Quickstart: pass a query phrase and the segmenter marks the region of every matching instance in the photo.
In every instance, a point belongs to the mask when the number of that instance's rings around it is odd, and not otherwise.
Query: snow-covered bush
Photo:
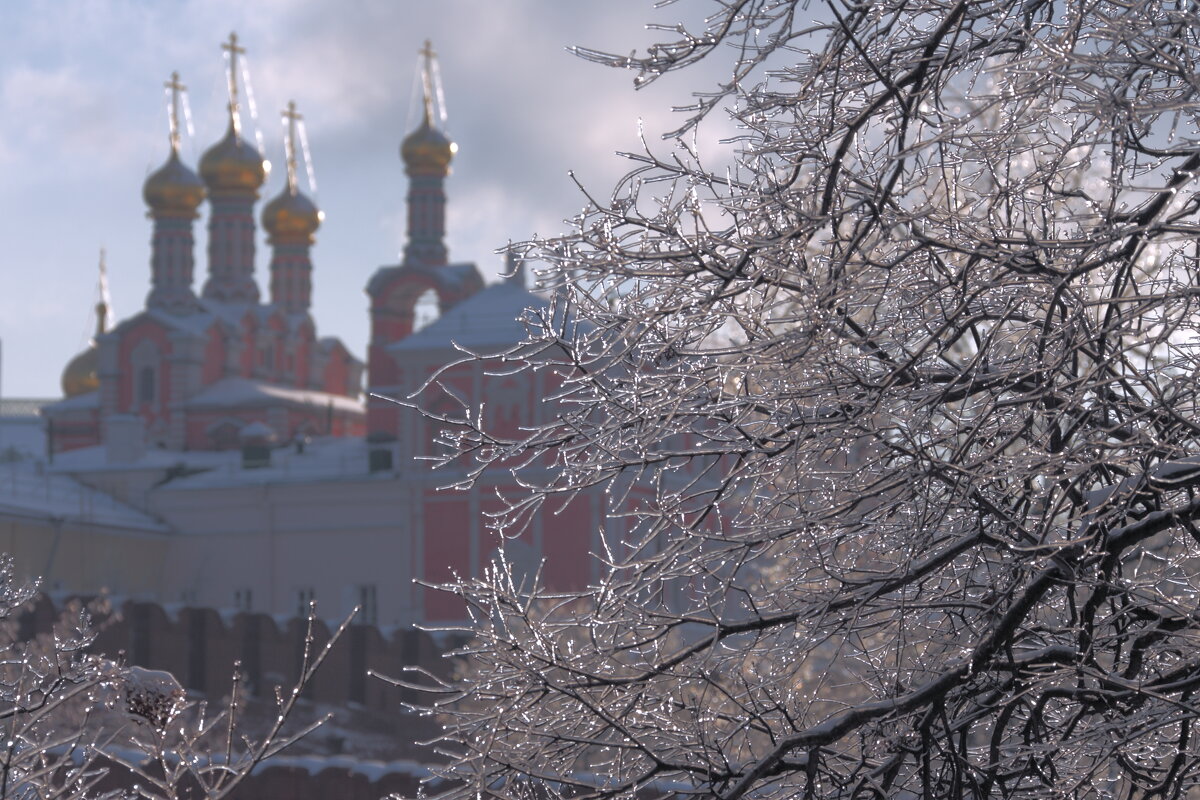
[[[277,696],[274,721],[265,725],[245,725],[239,679],[235,676],[233,694],[221,708],[189,700],[177,680],[169,673],[121,664],[90,651],[97,635],[91,618],[98,609],[76,604],[64,611],[51,631],[35,634],[22,630],[22,613],[36,597],[35,587],[15,581],[11,558],[0,558],[0,797],[53,799],[82,798],[219,798],[227,796],[260,762],[287,747],[321,723],[285,732],[283,727],[301,691],[325,656],[332,641],[323,648],[312,648],[311,629],[297,686]]]

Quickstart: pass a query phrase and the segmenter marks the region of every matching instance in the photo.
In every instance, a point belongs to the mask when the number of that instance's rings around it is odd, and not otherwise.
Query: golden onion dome
[[[97,345],[93,344],[91,347],[75,356],[68,364],[62,374],[61,383],[63,391],[65,397],[71,397],[98,390],[100,385],[98,374],[99,353]]]
[[[143,188],[143,196],[151,211],[157,213],[170,213],[194,216],[205,195],[204,185],[198,176],[181,161],[177,151],[173,148],[167,161],[163,166],[148,177]]]
[[[95,307],[96,321],[96,336],[90,341],[88,349],[75,356],[67,365],[61,377],[61,384],[65,397],[71,397],[98,390],[100,386],[98,370],[99,358],[99,347],[96,339],[105,333],[108,318],[107,283],[103,248],[101,252],[100,271],[99,300]]]
[[[205,152],[200,162],[200,174],[210,191],[235,191],[252,192],[261,187],[266,177],[266,165],[262,156],[253,146],[242,138],[231,123],[224,138]]]
[[[323,215],[313,202],[301,192],[289,186],[265,206],[262,216],[262,224],[272,239],[289,238],[304,238],[310,241],[321,222]]]
[[[448,139],[443,133],[432,126],[427,115],[421,125],[404,139],[401,146],[401,156],[409,169],[431,169],[446,172],[453,157],[457,150],[457,145]]]

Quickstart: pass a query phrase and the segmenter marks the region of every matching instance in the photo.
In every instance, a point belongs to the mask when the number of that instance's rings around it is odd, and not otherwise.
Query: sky
[[[596,66],[567,52],[570,44],[627,53],[661,38],[646,23],[698,25],[707,3],[693,0],[656,9],[650,0],[153,0],[32,0],[0,6],[0,331],[0,397],[57,397],[62,368],[93,333],[99,252],[105,248],[114,313],[121,320],[142,309],[149,286],[149,223],[141,185],[169,154],[164,83],[176,69],[187,86],[195,136],[184,138],[183,158],[194,170],[201,154],[224,135],[227,99],[222,44],[234,30],[247,55],[266,158],[275,165],[255,213],[284,186],[282,110],[291,99],[304,117],[318,192],[303,187],[326,214],[314,248],[314,314],[320,335],[339,336],[357,356],[364,359],[368,332],[366,282],[379,266],[397,263],[404,243],[406,179],[397,148],[416,112],[413,95],[419,48],[428,37],[438,53],[450,134],[459,147],[447,185],[450,260],[475,262],[489,282],[502,270],[502,258],[493,252],[507,242],[560,233],[585,202],[569,173],[602,198],[632,165],[614,153],[640,149],[640,130],[657,149],[657,134],[674,126],[671,107],[687,103],[697,75],[662,81],[635,93],[632,72]],[[206,273],[206,206],[195,226],[197,291]],[[269,249],[259,230],[256,276],[266,297]]]

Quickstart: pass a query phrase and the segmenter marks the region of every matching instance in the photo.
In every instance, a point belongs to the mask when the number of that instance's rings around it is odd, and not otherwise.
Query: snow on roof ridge
[[[520,319],[527,308],[548,306],[547,300],[524,286],[512,281],[502,281],[488,286],[449,309],[426,327],[388,346],[388,350],[434,349],[438,348],[453,349],[457,345],[471,349],[482,346],[518,344],[524,337],[524,326]]]
[[[85,485],[69,475],[45,470],[29,462],[16,461],[0,465],[0,513],[4,513],[77,523],[118,526],[160,533],[170,530],[167,525],[145,513],[116,499],[110,495]]]
[[[0,398],[0,417],[17,418],[38,418],[42,407],[56,402],[57,398],[26,398],[10,397],[8,398]]]
[[[63,411],[91,409],[100,407],[100,394],[98,389],[92,391],[51,401],[40,408],[38,413],[42,413],[46,408],[55,411]]]
[[[277,385],[263,381],[236,376],[223,378],[208,386],[186,401],[186,405],[191,408],[205,407],[228,408],[245,405],[264,405],[280,401],[296,405],[325,407],[331,404],[338,410],[365,413],[364,404],[354,398],[313,389],[302,389]]]

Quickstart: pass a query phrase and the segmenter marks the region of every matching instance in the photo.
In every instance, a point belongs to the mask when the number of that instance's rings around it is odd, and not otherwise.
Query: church
[[[371,332],[364,365],[340,339],[320,336],[309,303],[321,272],[312,254],[323,214],[297,186],[296,109],[288,108],[287,180],[258,216],[270,246],[266,297],[256,279],[256,206],[267,177],[262,155],[243,134],[236,63],[242,48],[233,34],[223,47],[230,62],[226,134],[191,169],[179,155],[179,76],[172,77],[172,122],[165,163],[145,181],[143,193],[152,227],[149,288],[143,310],[109,328],[102,302],[94,345],[70,361],[63,374],[63,398],[43,407],[51,463],[19,479],[45,484],[44,496],[33,505],[34,492],[8,491],[0,473],[0,544],[52,591],[111,594],[174,605],[301,616],[315,600],[321,618],[336,618],[359,606],[363,622],[384,627],[460,623],[467,614],[459,598],[429,585],[484,573],[501,548],[518,573],[539,570],[548,587],[575,591],[595,580],[593,560],[605,522],[601,495],[584,492],[554,515],[537,515],[517,538],[503,542],[488,521],[519,488],[504,470],[487,471],[466,491],[445,491],[466,468],[430,469],[437,425],[388,398],[407,398],[436,374],[447,389],[430,410],[447,413],[459,400],[483,405],[492,422],[512,432],[554,413],[545,376],[505,374],[486,359],[461,363],[463,352],[498,354],[522,340],[524,309],[546,307],[547,300],[527,288],[523,266],[510,261],[507,279],[487,286],[475,264],[451,262],[446,241],[446,181],[456,149],[437,120],[432,49],[424,50],[422,120],[404,137],[399,151],[408,180],[407,239],[401,263],[380,267],[367,284]],[[207,213],[206,270],[201,284],[195,271],[195,222]],[[435,297],[439,316],[423,328],[416,323],[418,302]]]
[[[242,134],[237,58],[242,50],[233,34],[224,46],[230,57],[228,121],[225,136],[202,155],[197,176],[180,158],[178,75],[173,76],[169,152],[165,163],[145,181],[143,194],[152,223],[150,288],[142,311],[108,331],[99,331],[93,346],[70,362],[63,376],[64,401],[45,407],[50,453],[97,445],[114,437],[144,440],[149,446],[171,450],[221,450],[238,446],[239,431],[256,421],[285,436],[363,434],[364,412],[360,403],[362,365],[338,338],[319,338],[310,310],[313,268],[310,251],[322,214],[298,188],[294,105],[290,110],[286,186],[263,208],[262,223],[271,246],[269,299],[264,302],[255,278],[255,204],[267,176],[264,158]],[[195,290],[193,225],[205,200],[208,204],[207,274],[200,292]],[[96,315],[103,324],[104,308]]]

